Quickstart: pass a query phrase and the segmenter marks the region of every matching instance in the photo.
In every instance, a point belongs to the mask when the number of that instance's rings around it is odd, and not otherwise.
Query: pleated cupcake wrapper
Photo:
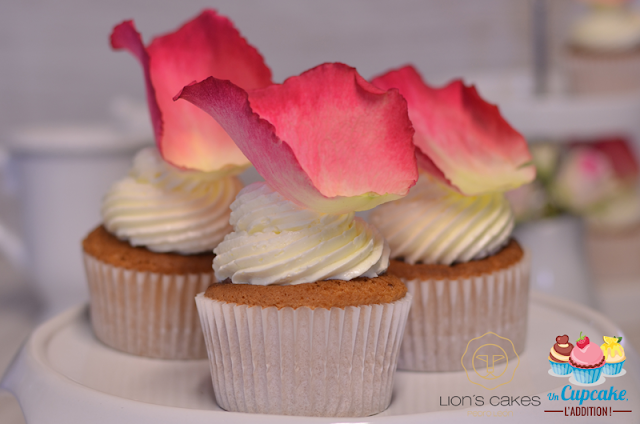
[[[165,359],[203,359],[207,357],[206,350],[194,299],[197,293],[202,292],[215,281],[213,273],[173,275],[129,270],[104,263],[85,253],[84,262],[90,290],[91,321],[94,332],[98,339],[110,347],[135,355]]]
[[[585,239],[585,244],[589,266],[595,277],[596,282],[601,284],[604,290],[613,281],[634,281],[640,274],[640,262],[637,253],[640,249],[640,228],[636,227],[616,233],[604,233],[587,228]]]
[[[530,257],[526,250],[523,259],[509,268],[473,278],[457,280],[403,280],[415,298],[409,316],[398,363],[398,369],[414,371],[455,371],[463,369],[461,358],[465,356],[465,368],[473,367],[471,354],[464,355],[468,343],[473,339],[481,336],[488,332],[492,332],[511,341],[518,355],[524,349],[527,327]],[[508,341],[504,341],[503,350],[514,352]]]
[[[565,66],[568,77],[570,92],[577,94],[601,94],[622,93],[637,90],[640,86],[637,76],[640,71],[640,54],[604,55],[600,57],[593,55],[570,54]]]
[[[581,368],[573,367],[573,378],[578,382],[584,384],[590,384],[594,383],[598,381],[603,371],[603,366],[599,367],[590,369],[585,369]]]
[[[554,373],[558,375],[568,375],[573,371],[573,367],[567,362],[568,363],[559,363],[551,361],[549,361],[550,363],[551,368]]]
[[[602,371],[604,375],[609,375],[611,376],[619,374],[622,371],[625,360],[622,361],[617,363],[605,363],[605,364]]]
[[[393,303],[331,309],[302,307],[297,309],[240,305],[214,300],[199,294],[196,300],[208,351],[215,398],[221,408],[230,411],[286,415],[351,417],[372,415],[385,410],[390,404],[398,353],[411,302],[411,294]]]

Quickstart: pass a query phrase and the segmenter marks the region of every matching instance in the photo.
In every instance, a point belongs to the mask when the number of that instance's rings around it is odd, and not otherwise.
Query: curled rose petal
[[[442,88],[436,89],[428,86],[413,67],[407,66],[397,70],[391,71],[373,80],[373,84],[384,89],[397,88],[408,102],[410,118],[416,131],[414,142],[417,148],[418,164],[426,171],[466,195],[476,195],[496,191],[508,191],[535,179],[535,169],[525,139],[502,118],[497,107],[484,101],[473,86],[467,87],[459,79]]]
[[[245,89],[265,87],[271,84],[271,73],[259,52],[244,39],[228,19],[211,10],[205,10],[197,17],[174,32],[154,39],[146,48],[132,21],[126,21],[115,27],[110,40],[114,49],[126,49],[139,60],[143,68],[147,91],[147,97],[157,145],[164,159],[177,167],[210,172],[215,170],[224,173],[238,172],[248,165],[248,161],[221,126],[198,108],[186,102],[173,102],[173,97],[184,85],[211,76],[228,80]]]
[[[412,141],[413,130],[408,117],[406,102],[396,90],[383,91],[366,82],[354,69],[342,64],[323,64],[296,77],[289,78],[282,84],[247,92],[229,82],[213,78],[185,87],[176,98],[184,98],[209,113],[219,122],[272,188],[299,205],[321,212],[336,213],[370,209],[377,205],[404,196],[418,178],[414,147]]]

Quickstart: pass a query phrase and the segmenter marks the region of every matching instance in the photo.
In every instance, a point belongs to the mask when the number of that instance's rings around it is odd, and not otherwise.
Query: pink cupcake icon
[[[602,373],[603,368],[605,364],[605,357],[599,345],[591,342],[587,336],[583,336],[581,332],[574,348],[571,352],[569,359],[569,363],[573,368],[573,376],[578,383],[587,384],[597,383]]]

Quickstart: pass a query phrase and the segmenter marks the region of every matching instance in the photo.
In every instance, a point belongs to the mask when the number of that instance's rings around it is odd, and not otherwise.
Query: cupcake
[[[399,369],[417,371],[454,371],[472,367],[472,355],[463,356],[469,341],[490,332],[499,335],[504,351],[522,352],[526,338],[529,277],[529,256],[511,236],[515,217],[503,193],[533,180],[535,172],[525,139],[500,116],[497,108],[481,99],[475,89],[456,81],[441,89],[434,89],[425,84],[415,69],[408,66],[373,79],[373,84],[382,88],[398,88],[408,102],[409,114],[416,131],[414,139],[421,176],[417,184],[405,198],[380,206],[369,217],[389,243],[392,257],[388,273],[402,278],[415,299],[409,318],[398,365]]]
[[[185,83],[213,74],[249,88],[270,85],[270,72],[259,53],[242,38],[229,20],[207,10],[175,32],[155,39],[145,48],[132,22],[128,20],[114,28],[111,38],[113,48],[129,50],[142,64],[146,81],[149,107],[158,148],[147,148],[137,154],[130,174],[114,184],[104,198],[102,210],[103,223],[89,234],[83,243],[84,259],[90,291],[91,321],[95,335],[107,345],[131,354],[166,359],[206,358],[206,350],[193,298],[216,280],[212,271],[213,249],[231,229],[228,222],[229,206],[242,186],[235,176],[250,164],[223,129],[197,108],[185,103],[174,103],[172,98]]]
[[[551,349],[548,358],[553,372],[558,375],[567,375],[572,372],[572,368],[569,362],[569,357],[574,347],[569,341],[569,335],[556,336],[556,342]]]
[[[587,336],[583,336],[581,332],[576,344],[569,357],[569,362],[573,369],[573,376],[578,383],[589,384],[597,382],[601,375],[605,364],[605,360],[603,352],[597,344],[591,342]]]
[[[354,69],[342,64],[323,64],[281,84],[247,92],[229,82],[213,78],[185,87],[179,96],[206,110],[224,127],[266,181],[243,188],[232,205],[230,222],[234,229],[216,249],[213,265],[218,282],[196,298],[208,351],[216,402],[227,411],[309,416],[367,416],[381,412],[390,404],[398,353],[412,297],[398,278],[384,273],[388,266],[389,247],[376,229],[353,214],[405,195],[417,178],[417,167],[406,103],[396,90],[383,91],[366,82]]]
[[[566,49],[566,67],[570,91],[579,94],[608,94],[623,93],[640,88],[640,80],[637,76],[640,72],[640,15],[630,10],[627,6],[628,0],[585,0],[588,5],[588,12],[584,15],[570,28],[568,45]]]
[[[612,376],[622,373],[623,365],[626,359],[624,348],[619,344],[623,337],[613,337],[603,336],[604,342],[601,346],[601,349],[604,355],[605,363],[602,374]]]

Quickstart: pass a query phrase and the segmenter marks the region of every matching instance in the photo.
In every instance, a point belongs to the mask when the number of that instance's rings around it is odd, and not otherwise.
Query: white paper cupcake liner
[[[453,371],[464,370],[461,360],[470,341],[488,332],[492,332],[511,341],[518,355],[524,348],[527,325],[530,259],[527,251],[521,261],[509,268],[473,278],[458,280],[403,280],[415,298],[410,312],[398,362],[398,369],[414,371]],[[465,355],[465,366],[472,366],[472,355]],[[513,351],[508,341],[504,341],[504,348],[509,348]]]
[[[600,378],[604,367],[602,366],[597,368],[585,369],[581,368],[573,367],[573,377],[578,383],[587,384],[592,384],[597,382]]]
[[[215,398],[220,407],[229,411],[286,415],[317,416],[368,416],[385,410],[390,404],[398,353],[411,302],[411,294],[393,303],[331,309],[302,307],[297,309],[240,305],[214,300],[199,294],[196,300],[208,351]]]
[[[90,304],[91,320],[94,332],[98,339],[110,347],[135,355],[165,359],[203,359],[207,357],[206,350],[194,300],[197,293],[202,292],[216,280],[212,273],[173,275],[129,270],[104,263],[85,253],[84,262],[90,290]]]
[[[605,364],[603,368],[603,374],[605,375],[612,376],[620,374],[623,368],[623,366],[626,360],[625,360],[615,363],[605,363]]]
[[[637,76],[640,72],[640,52],[613,54],[588,54],[569,51],[566,57],[565,65],[570,91],[575,94],[604,94],[625,93],[640,89],[640,80]]]
[[[619,282],[636,281],[640,275],[640,262],[637,255],[640,250],[640,227],[636,226],[625,230],[614,232],[608,232],[587,227],[585,244],[589,265],[595,277],[596,282],[605,286],[609,284]]]

